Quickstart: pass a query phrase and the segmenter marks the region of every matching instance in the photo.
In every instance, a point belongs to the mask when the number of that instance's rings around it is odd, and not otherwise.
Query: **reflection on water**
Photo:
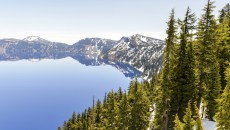
[[[64,120],[70,117],[73,111],[80,112],[92,104],[92,97],[102,99],[105,93],[112,89],[117,90],[120,85],[123,89],[127,89],[128,86],[131,79],[123,75],[133,77],[135,73],[130,66],[124,64],[114,63],[106,61],[91,61],[79,58],[78,56],[72,56],[75,60],[71,58],[63,58],[68,56],[66,55],[55,55],[55,57],[46,54],[42,55],[28,55],[13,55],[1,57],[0,68],[0,110],[0,130],[54,130],[63,123]],[[33,62],[39,59],[44,59],[38,62]],[[115,68],[119,68],[123,73]],[[26,60],[21,59],[30,59],[30,61]],[[11,61],[16,60],[18,61]]]

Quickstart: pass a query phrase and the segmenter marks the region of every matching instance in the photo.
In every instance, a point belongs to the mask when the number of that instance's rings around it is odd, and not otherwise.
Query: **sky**
[[[193,12],[195,12],[198,18],[203,13],[202,9],[207,2],[207,0],[0,0],[0,39],[7,38],[13,38],[22,39],[28,36],[38,36],[51,41],[61,42],[69,44],[73,44],[79,40],[88,37],[97,37],[118,40],[123,36],[130,36],[136,34],[140,34],[164,40],[166,36],[165,31],[167,27],[166,23],[168,20],[170,12],[174,7],[177,18],[183,18],[187,7],[190,6]],[[218,15],[218,11],[226,4],[230,2],[230,0],[216,0],[215,5],[216,6],[214,14]]]

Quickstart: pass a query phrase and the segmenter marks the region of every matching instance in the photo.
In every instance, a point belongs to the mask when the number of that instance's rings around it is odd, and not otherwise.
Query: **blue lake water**
[[[14,61],[1,61],[0,64],[0,130],[56,130],[58,126],[62,125],[64,121],[71,117],[72,112],[81,112],[87,107],[91,106],[93,97],[101,99],[104,97],[104,94],[112,89],[117,90],[120,86],[124,89],[128,89],[127,88],[131,79],[124,76],[125,75],[114,67],[108,65],[96,66],[86,66],[81,64],[77,61],[70,58],[66,58],[62,59],[54,60],[49,59],[45,59],[38,62],[34,62],[26,60]]]

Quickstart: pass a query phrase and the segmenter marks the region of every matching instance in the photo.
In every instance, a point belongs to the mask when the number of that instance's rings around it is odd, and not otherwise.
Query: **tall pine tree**
[[[194,130],[194,121],[192,117],[191,106],[190,102],[189,101],[187,106],[188,106],[186,109],[185,114],[183,118],[184,125],[183,130]]]
[[[219,18],[219,22],[222,23],[225,16],[226,17],[228,15],[230,15],[230,4],[228,4],[230,3],[226,4],[224,8],[219,11],[220,13]]]
[[[218,101],[219,108],[218,106],[218,112],[216,113],[215,118],[217,122],[217,126],[218,128],[216,129],[221,130],[229,130],[230,128],[230,110],[229,112],[230,108],[230,68],[229,66],[227,73],[227,78],[226,76],[227,84],[221,97]]]
[[[219,63],[221,83],[221,90],[223,91],[225,87],[227,82],[225,78],[226,78],[225,72],[227,67],[228,67],[227,61],[230,61],[230,15],[229,18],[226,14],[226,16],[224,16],[221,23],[219,24],[217,29],[218,43],[217,56],[218,54]]]
[[[168,28],[166,32],[167,33],[166,44],[166,48],[164,54],[164,59],[162,73],[160,81],[161,82],[158,86],[156,92],[157,90],[156,99],[156,108],[155,117],[153,121],[154,130],[155,129],[164,129],[166,130],[168,127],[169,115],[169,106],[171,89],[172,83],[171,85],[172,71],[174,66],[175,56],[175,45],[177,42],[177,29],[176,22],[174,14],[174,9],[173,9],[170,16],[168,24]]]
[[[110,129],[114,130],[116,128],[115,123],[115,118],[117,113],[116,104],[115,95],[113,89],[112,91],[108,93],[107,101],[108,100],[107,102],[108,106],[108,118],[107,116],[108,120],[108,129]]]
[[[203,96],[205,100],[205,106],[207,109],[207,116],[208,114],[210,120],[213,120],[213,116],[214,116],[216,112],[217,104],[216,99],[219,98],[220,94],[220,88],[221,90],[220,83],[219,66],[218,64],[216,51],[217,43],[216,34],[216,30],[217,26],[215,17],[212,13],[214,8],[213,4],[214,3],[209,0],[208,0],[208,4],[205,6],[204,10],[205,12],[200,19],[198,25],[197,37],[198,47],[199,47],[197,53],[198,65],[197,65],[199,72],[199,82],[198,87],[199,85],[198,105],[199,105]]]
[[[174,119],[176,114],[178,113],[179,119],[183,120],[182,119],[184,115],[185,108],[186,108],[189,101],[190,100],[194,102],[195,102],[195,78],[193,48],[193,44],[192,46],[193,40],[193,36],[194,36],[193,32],[195,28],[195,14],[191,12],[191,10],[188,6],[184,21],[179,25],[181,25],[180,40],[180,44],[178,50],[178,57],[176,62],[176,66],[174,69],[174,73],[171,83],[172,81],[172,90],[170,106],[170,108],[169,129],[172,129],[174,126]]]
[[[173,129],[176,130],[183,130],[183,124],[180,120],[177,114],[175,117],[174,124],[175,122],[175,124]]]
[[[125,92],[122,97],[122,99],[120,103],[118,117],[118,123],[119,121],[118,126],[118,130],[128,130],[129,123],[130,117],[130,109],[131,109],[129,104],[128,101],[127,95],[126,92]]]
[[[130,118],[129,125],[128,129],[131,130],[138,130],[147,129],[149,123],[148,118],[150,114],[149,110],[150,104],[150,103],[145,90],[143,84],[141,84],[136,80],[131,86],[129,95],[129,103],[131,108],[130,113]]]

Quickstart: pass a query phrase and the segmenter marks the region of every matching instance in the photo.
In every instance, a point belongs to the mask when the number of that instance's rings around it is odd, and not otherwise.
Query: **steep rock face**
[[[137,34],[130,37],[122,37],[114,47],[112,47],[104,57],[108,58],[109,60],[121,62],[130,64],[138,70],[142,72],[142,74],[145,78],[149,78],[153,74],[158,72],[161,68],[163,56],[163,51],[165,47],[165,42],[161,40],[143,36],[138,34]]]

